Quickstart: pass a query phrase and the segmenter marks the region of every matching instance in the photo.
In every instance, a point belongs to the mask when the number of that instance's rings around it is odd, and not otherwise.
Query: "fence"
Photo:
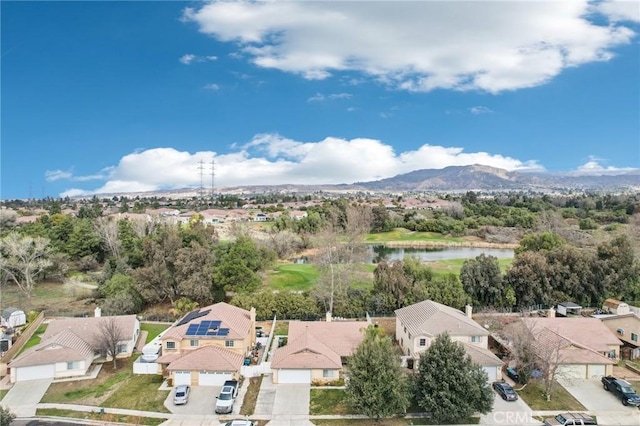
[[[133,374],[161,374],[162,372],[161,368],[158,363],[153,362],[151,363],[142,362],[139,357],[133,364]]]
[[[0,359],[0,377],[7,375],[7,365],[21,350],[28,341],[35,333],[44,320],[45,316],[44,310],[23,330],[23,331],[9,349]]]
[[[271,366],[271,362],[261,362],[260,364],[248,366],[241,366],[241,375],[245,377],[257,377],[264,374],[272,374]]]

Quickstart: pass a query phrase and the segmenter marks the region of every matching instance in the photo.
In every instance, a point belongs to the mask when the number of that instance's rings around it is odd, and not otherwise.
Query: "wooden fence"
[[[17,355],[30,338],[34,335],[45,318],[45,314],[43,310],[22,332],[6,353],[0,358],[0,377],[4,377],[7,373],[8,369],[7,368],[8,363]]]

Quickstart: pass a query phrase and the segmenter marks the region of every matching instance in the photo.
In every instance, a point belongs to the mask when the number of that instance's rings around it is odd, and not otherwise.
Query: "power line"
[[[197,163],[199,164],[198,168],[200,176],[200,181],[199,196],[201,201],[203,200],[204,196],[204,162],[205,161],[201,160]]]
[[[214,184],[215,172],[215,163],[213,159],[210,164],[211,170],[210,169],[211,177],[211,203],[213,207],[213,205],[215,197],[215,188]]]

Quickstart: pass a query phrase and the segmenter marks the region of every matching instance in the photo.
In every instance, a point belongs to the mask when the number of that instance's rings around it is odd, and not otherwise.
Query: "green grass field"
[[[148,332],[145,343],[148,343],[170,326],[167,324],[157,324],[141,323],[140,327],[142,331],[146,331]]]
[[[431,262],[428,263],[428,266],[433,270],[434,274],[439,275],[449,273],[453,273],[459,275],[464,262],[469,259],[449,259],[447,260],[443,260]],[[499,258],[498,261],[502,273],[505,273],[514,260],[511,258]]]
[[[286,291],[307,291],[313,288],[319,277],[319,273],[313,264],[295,264],[291,263],[278,265],[273,272],[268,274],[267,279],[267,285],[271,290]]]
[[[46,331],[47,325],[47,324],[42,323],[38,328],[34,334],[27,342],[20,351],[19,354],[23,353],[23,352],[29,348],[34,346],[40,343],[42,334]]]
[[[392,231],[376,233],[370,233],[365,237],[365,241],[371,243],[381,243],[402,241],[405,242],[434,242],[436,243],[451,242],[459,243],[465,241],[462,238],[446,237],[439,233],[425,232],[416,232],[401,228],[397,228]]]

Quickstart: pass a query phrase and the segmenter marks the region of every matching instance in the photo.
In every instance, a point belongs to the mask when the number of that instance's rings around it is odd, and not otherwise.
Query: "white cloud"
[[[590,156],[589,161],[578,167],[573,173],[575,175],[595,175],[618,174],[622,172],[633,171],[639,169],[633,168],[621,168],[613,166],[606,166],[601,163],[608,161],[607,160],[594,156]]]
[[[324,95],[320,93],[316,93],[316,94],[312,96],[307,99],[307,102],[320,102],[325,100],[325,96]]]
[[[307,99],[307,102],[319,102],[327,100],[338,100],[351,99],[352,95],[348,93],[333,93],[326,96],[323,94],[319,92]]]
[[[348,93],[332,93],[334,94],[330,94],[329,97],[331,99],[351,99],[352,97],[352,95]]]
[[[491,113],[495,112],[489,108],[485,106],[474,106],[469,109],[470,112],[475,115]]]
[[[614,1],[605,1],[596,5],[595,9],[609,18],[613,22],[623,21],[640,22],[640,1],[636,0],[619,0]]]
[[[416,150],[396,153],[393,147],[379,140],[365,138],[345,139],[330,137],[314,142],[301,142],[274,134],[259,134],[242,146],[236,145],[233,152],[221,154],[211,151],[205,151],[192,153],[169,148],[154,148],[132,153],[123,157],[116,166],[109,168],[105,184],[99,188],[89,191],[73,188],[63,194],[89,195],[96,193],[132,192],[174,188],[197,187],[200,183],[199,161],[203,161],[205,176],[210,176],[210,162],[215,161],[215,185],[222,187],[245,185],[297,183],[295,184],[332,184],[374,180],[420,169],[431,168],[437,169],[453,165],[482,164],[510,170],[544,169],[535,160],[525,161],[484,152],[466,153],[463,148],[425,145]]]
[[[210,83],[204,86],[204,88],[208,90],[217,91],[221,88],[220,87],[218,84],[212,83]]]
[[[195,22],[201,32],[224,42],[237,43],[240,57],[247,58],[260,67],[271,68],[298,74],[308,79],[323,79],[338,71],[355,71],[394,87],[411,91],[427,91],[437,89],[480,90],[494,93],[536,86],[546,83],[567,68],[592,62],[609,60],[617,46],[630,42],[636,34],[623,23],[634,18],[633,6],[638,2],[606,2],[598,7],[586,0],[559,1],[445,2],[440,1],[328,2],[297,2],[272,0],[263,2],[214,2],[184,10],[183,20]]]
[[[178,60],[182,63],[186,65],[190,64],[196,57],[195,55],[191,54],[185,54]]]
[[[186,65],[188,65],[194,62],[214,61],[218,59],[217,56],[199,56],[192,54],[186,54],[179,58],[180,62]]]
[[[72,171],[63,171],[58,169],[56,170],[47,170],[45,173],[45,179],[50,182],[51,182],[63,179],[68,179],[72,177]]]

